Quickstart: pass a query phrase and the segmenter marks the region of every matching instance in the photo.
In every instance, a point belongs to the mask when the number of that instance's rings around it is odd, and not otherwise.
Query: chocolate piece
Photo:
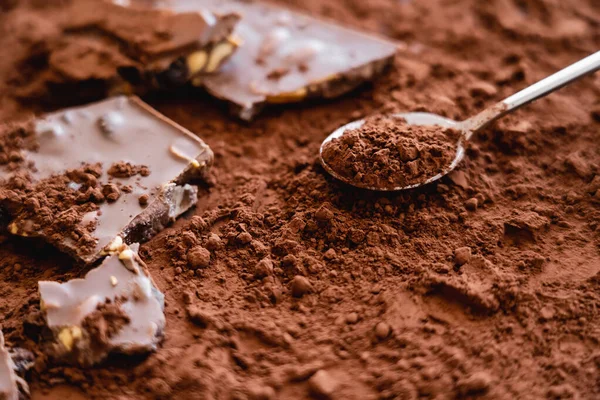
[[[53,341],[47,345],[47,351],[50,357],[65,362],[81,365],[92,365],[104,360],[110,353],[135,354],[145,353],[155,350],[162,337],[165,323],[163,294],[157,289],[148,272],[146,266],[137,254],[139,244],[128,246],[121,244],[112,248],[109,256],[96,268],[92,270],[82,279],[74,279],[65,283],[50,281],[39,281],[41,308],[46,320],[47,327],[51,330]]]
[[[31,366],[30,362],[26,360],[21,361],[21,367],[16,364],[13,358],[20,358],[13,356],[5,346],[3,333],[0,329],[0,400],[19,400],[23,394],[29,395],[29,389],[27,384],[22,378],[17,375],[17,372],[20,368],[23,372]],[[18,356],[23,355],[28,359],[32,357],[31,353],[27,351],[19,349],[17,353]]]
[[[233,32],[244,40],[244,44],[218,74],[196,79],[194,84],[204,86],[210,93],[234,104],[240,117],[249,120],[267,103],[291,103],[314,97],[331,98],[345,93],[378,74],[392,61],[396,48],[393,43],[330,23],[288,10],[259,2],[241,1],[201,0],[193,2],[182,0],[175,0],[168,3],[169,7],[178,11],[190,11],[202,8],[218,13],[238,13],[243,16]]]
[[[196,203],[198,188],[185,183],[191,180],[205,177],[213,159],[212,151],[203,141],[157,112],[135,97],[117,97],[83,107],[68,109],[35,121],[33,130],[13,131],[4,135],[4,143],[21,143],[23,149],[10,151],[16,155],[0,172],[0,201],[12,219],[7,230],[15,235],[40,237],[82,262],[89,263],[101,257],[101,251],[118,236],[126,243],[145,241]],[[14,134],[24,136],[13,140],[5,139]],[[147,204],[141,205],[139,199],[143,195]]]
[[[117,93],[143,93],[150,89],[168,88],[186,83],[190,79],[206,73],[213,73],[235,50],[239,43],[230,35],[239,17],[231,12],[218,16],[200,8],[188,13],[177,13],[167,10],[158,10],[123,7],[109,1],[89,0],[79,0],[61,8],[61,19],[54,34],[45,39],[47,68],[23,91],[23,95],[31,97],[37,94],[48,94],[53,97],[52,101],[57,102],[56,96],[63,96],[68,100],[75,98],[98,98]],[[39,58],[39,53],[32,56]],[[214,60],[213,65],[207,60]]]

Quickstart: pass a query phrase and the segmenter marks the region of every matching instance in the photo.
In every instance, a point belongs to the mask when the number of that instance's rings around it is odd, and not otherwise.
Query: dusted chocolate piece
[[[4,158],[5,167],[0,172],[0,202],[11,219],[7,230],[14,235],[40,237],[83,263],[93,262],[101,255],[101,251],[118,235],[126,243],[145,241],[197,202],[197,188],[186,183],[191,180],[205,178],[213,159],[212,151],[202,140],[163,116],[135,97],[118,97],[83,107],[69,109],[52,114],[36,121],[29,127],[10,129],[1,136],[1,142],[5,149],[15,148],[9,152],[12,158]]]
[[[13,356],[5,346],[3,333],[0,330],[0,400],[18,400],[23,397],[23,394],[29,395],[29,389],[27,383],[20,377],[16,374],[20,367],[13,361]],[[30,362],[24,360],[21,369],[25,370],[32,366]],[[31,353],[21,349],[19,353],[26,354],[27,358],[32,357]]]
[[[45,56],[48,67],[38,75],[41,79],[34,79],[23,92],[24,96],[50,95],[53,102],[57,101],[56,97],[64,97],[66,101],[85,98],[97,98],[116,93],[143,93],[150,89],[168,88],[186,83],[192,78],[207,73],[212,73],[233,53],[238,44],[231,33],[239,17],[231,13],[219,15],[200,9],[187,13],[177,13],[167,10],[158,10],[123,7],[109,1],[89,0],[79,0],[61,8],[62,18],[54,33],[45,38]]]
[[[264,3],[248,1],[198,0],[174,0],[167,3],[168,7],[180,12],[206,9],[218,13],[237,13],[244,16],[234,30],[235,35],[243,39],[244,43],[220,72],[212,76],[201,77],[193,81],[197,85],[202,85],[212,94],[233,103],[242,119],[251,119],[266,103],[288,103],[301,101],[313,97],[331,98],[347,92],[363,82],[371,79],[391,63],[396,47],[393,43],[353,30]]]
[[[164,307],[164,296],[156,287],[149,274],[146,266],[137,254],[139,244],[128,246],[121,244],[116,241],[111,248],[109,256],[96,268],[92,270],[82,279],[74,279],[65,283],[50,281],[39,281],[41,309],[45,317],[47,326],[52,332],[52,342],[48,344],[47,351],[51,358],[80,365],[92,365],[104,360],[110,353],[135,354],[145,353],[155,350],[162,337],[165,324]]]

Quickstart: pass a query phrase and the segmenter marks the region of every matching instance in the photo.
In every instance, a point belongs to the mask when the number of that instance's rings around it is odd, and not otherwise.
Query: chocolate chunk
[[[16,374],[20,367],[15,362],[14,357],[5,346],[3,333],[0,330],[0,399],[5,400],[20,400],[22,394],[29,394],[28,384],[20,377]],[[29,359],[29,362],[23,361],[21,368],[23,371],[27,369],[32,365]],[[28,359],[32,357],[31,353],[19,349],[16,354],[24,354]]]
[[[22,96],[29,97],[48,96],[52,102],[72,102],[76,99],[97,99],[110,94],[143,93],[150,89],[165,88],[181,85],[202,74],[214,72],[237,48],[237,42],[231,35],[239,16],[231,13],[216,15],[200,9],[185,13],[120,6],[110,1],[81,0],[70,2],[59,8],[54,33],[44,39],[45,57],[48,66],[22,89]],[[207,60],[212,52],[225,46],[230,49],[209,69]],[[31,59],[39,58],[40,54],[34,53]]]
[[[0,170],[0,203],[11,218],[7,231],[15,235],[39,237],[84,263],[91,263],[99,258],[103,249],[118,236],[127,244],[147,240],[195,204],[197,199],[197,188],[186,183],[191,180],[205,178],[213,159],[212,151],[202,140],[163,116],[135,97],[117,97],[87,106],[58,112],[35,121],[33,132],[20,134],[21,140],[23,161],[11,162]],[[136,174],[125,173],[113,175],[115,165],[124,165]],[[147,200],[142,205],[139,200],[142,196]],[[3,133],[9,137],[13,132]]]
[[[193,81],[196,85],[205,87],[210,93],[233,104],[242,119],[251,119],[266,103],[289,103],[301,101],[311,97],[331,98],[345,93],[378,74],[392,61],[396,48],[393,43],[353,30],[275,6],[258,2],[211,0],[201,0],[193,2],[182,0],[175,0],[168,3],[170,8],[181,12],[205,9],[218,13],[238,13],[244,17],[236,27],[234,34],[242,38],[245,42],[222,70],[211,76],[201,77]]]
[[[53,359],[68,363],[87,366],[99,363],[112,353],[129,354],[141,354],[154,351],[162,338],[165,323],[163,294],[157,289],[144,264],[137,254],[139,244],[129,246],[115,243],[100,266],[92,270],[82,279],[74,279],[65,283],[50,281],[39,281],[39,288],[42,310],[48,327],[52,333],[52,339],[46,346],[47,353]]]

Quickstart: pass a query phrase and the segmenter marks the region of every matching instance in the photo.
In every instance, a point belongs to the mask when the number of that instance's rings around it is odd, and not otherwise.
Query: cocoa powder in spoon
[[[340,137],[336,138],[325,144],[322,155],[324,160],[337,174],[361,187],[384,188],[391,189],[420,183],[448,168],[455,157],[457,143],[460,136],[460,131],[439,126],[422,126],[410,125],[404,119],[391,116],[375,116],[366,119],[360,128],[348,130]]]

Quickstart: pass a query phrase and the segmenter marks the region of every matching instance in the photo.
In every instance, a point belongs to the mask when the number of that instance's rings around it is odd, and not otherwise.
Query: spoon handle
[[[463,122],[466,132],[466,139],[468,140],[473,132],[477,131],[493,121],[535,100],[563,87],[564,86],[586,75],[594,72],[600,69],[600,51],[599,51],[588,56],[518,92],[488,108],[471,118]]]

